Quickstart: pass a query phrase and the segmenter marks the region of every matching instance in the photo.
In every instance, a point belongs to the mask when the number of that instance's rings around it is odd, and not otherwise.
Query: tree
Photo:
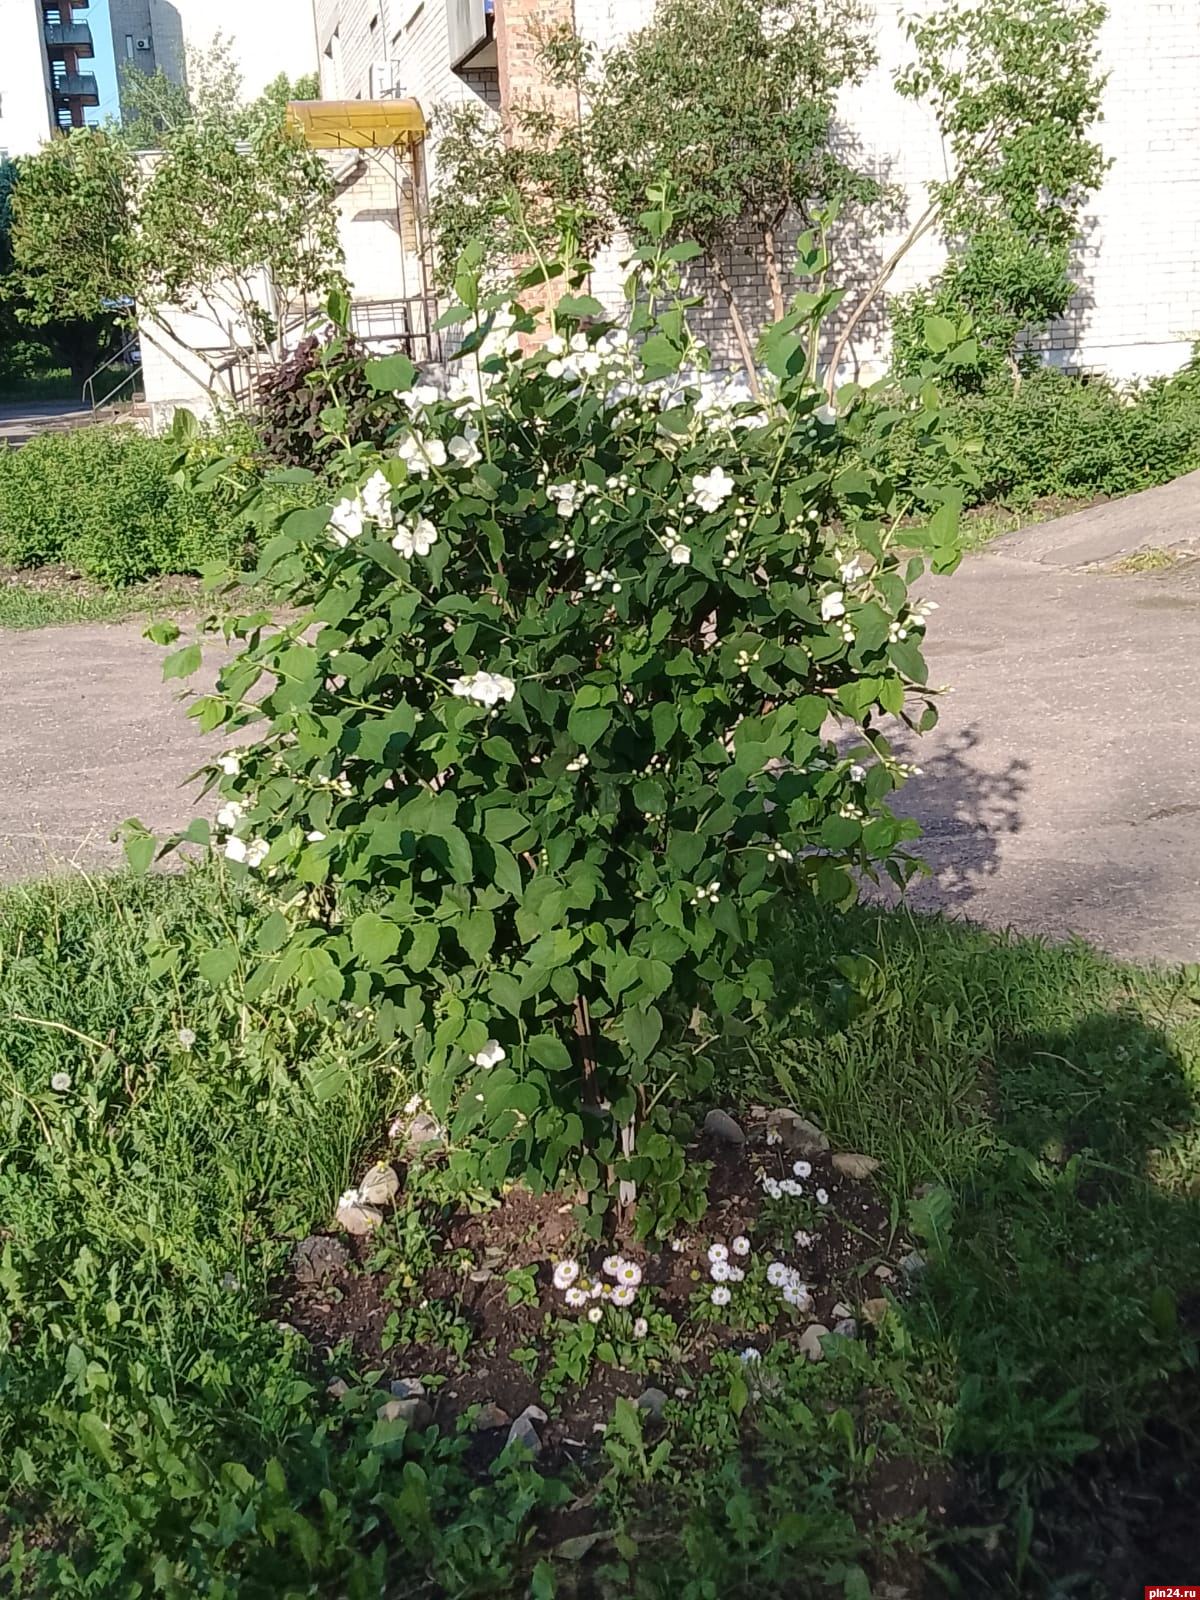
[[[7,210],[10,221],[4,232],[6,258],[0,268],[0,298],[21,326],[32,330],[70,370],[74,381],[82,385],[111,343],[118,318],[113,308],[130,278],[133,242],[128,196],[135,162],[123,145],[96,129],[81,129],[47,144],[36,156],[23,158],[10,169]]]
[[[843,329],[830,370],[830,382],[855,326],[914,243],[935,228],[943,234],[951,256],[947,267],[924,293],[901,299],[898,309],[903,349],[910,350],[927,313],[974,319],[982,353],[982,370],[1006,362],[1015,366],[1014,348],[1019,335],[1062,314],[1070,295],[1069,252],[1078,235],[1081,206],[1102,180],[1108,162],[1090,133],[1099,115],[1106,78],[1098,69],[1097,35],[1107,13],[1100,0],[949,0],[938,10],[907,25],[917,60],[897,76],[897,88],[906,97],[931,102],[951,163],[950,176],[929,184],[929,202]]]
[[[881,193],[879,183],[842,160],[833,149],[834,109],[840,88],[860,81],[875,62],[866,7],[855,0],[661,0],[651,22],[598,61],[579,51],[587,157],[600,192],[621,226],[634,238],[650,187],[669,179],[676,204],[679,239],[698,243],[724,297],[748,373],[755,372],[750,333],[724,262],[727,246],[745,229],[760,239],[775,320],[783,316],[785,296],[779,232],[791,212],[808,224],[834,201],[869,203]]]

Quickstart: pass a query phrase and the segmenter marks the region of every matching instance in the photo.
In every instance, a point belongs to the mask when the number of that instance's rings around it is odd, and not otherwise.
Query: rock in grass
[[[385,1162],[378,1162],[371,1166],[360,1181],[357,1192],[361,1202],[370,1206],[381,1207],[391,1204],[400,1188],[400,1180],[395,1168]]]
[[[852,1153],[837,1153],[832,1156],[832,1166],[841,1174],[857,1181],[865,1180],[878,1170],[880,1163],[875,1159],[865,1155]]]
[[[805,1355],[810,1362],[815,1363],[824,1360],[824,1351],[820,1341],[824,1337],[828,1336],[831,1330],[823,1324],[814,1323],[807,1328],[798,1342],[798,1347],[801,1353]]]
[[[777,1132],[785,1147],[794,1153],[807,1156],[824,1154],[830,1149],[829,1140],[818,1126],[789,1108],[777,1108],[769,1113],[767,1121],[768,1132]]]
[[[649,1387],[638,1397],[635,1403],[637,1409],[646,1412],[655,1417],[661,1417],[668,1402],[668,1397],[664,1391],[655,1387]]]
[[[858,1335],[858,1325],[855,1317],[849,1316],[837,1320],[832,1328],[833,1333],[847,1339],[856,1339]]]
[[[342,1378],[335,1378],[326,1386],[326,1392],[333,1399],[340,1402],[349,1392],[349,1385]]]
[[[349,1253],[345,1243],[335,1238],[323,1235],[312,1235],[299,1242],[293,1253],[293,1272],[298,1283],[305,1285],[323,1284],[346,1267],[349,1260]]]
[[[336,1214],[337,1224],[350,1234],[360,1236],[369,1234],[383,1222],[383,1212],[378,1207],[364,1203],[357,1189],[349,1189],[340,1197]]]
[[[740,1125],[727,1113],[715,1107],[707,1113],[703,1126],[705,1133],[723,1143],[734,1145],[744,1145],[747,1137]]]
[[[426,1398],[427,1394],[426,1386],[421,1378],[411,1377],[393,1380],[389,1385],[389,1391],[392,1397],[400,1399]]]
[[[882,1296],[864,1300],[862,1308],[866,1320],[873,1326],[878,1327],[884,1322],[890,1307],[890,1301]]]
[[[534,1423],[546,1423],[548,1419],[547,1414],[535,1405],[530,1405],[512,1422],[507,1436],[506,1447],[518,1441],[528,1450],[535,1455],[539,1453],[542,1447],[542,1442]]]
[[[489,1401],[481,1406],[472,1423],[473,1430],[477,1432],[486,1432],[508,1427],[513,1423],[510,1415],[501,1407],[494,1402]]]
[[[387,1401],[378,1408],[376,1414],[378,1419],[384,1421],[403,1421],[413,1428],[423,1428],[429,1426],[433,1419],[432,1409],[426,1399],[419,1397],[403,1399],[397,1398]]]
[[[410,1159],[429,1146],[445,1142],[445,1131],[435,1118],[427,1112],[418,1112],[409,1120],[393,1127],[404,1140],[404,1155]]]

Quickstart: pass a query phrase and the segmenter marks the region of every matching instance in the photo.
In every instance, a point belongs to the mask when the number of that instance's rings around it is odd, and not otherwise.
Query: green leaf
[[[162,676],[165,681],[189,676],[199,669],[202,663],[202,653],[200,645],[192,643],[164,658],[162,669]]]
[[[375,391],[406,391],[412,388],[416,375],[416,367],[402,352],[385,357],[367,361],[363,370],[368,382]]]
[[[351,930],[351,946],[357,959],[373,967],[380,967],[389,961],[396,953],[401,942],[402,930],[394,923],[374,912],[364,912],[355,917]]]
[[[661,1014],[655,1006],[648,1006],[640,1009],[632,1009],[625,1012],[624,1021],[626,1037],[637,1058],[644,1061],[650,1056],[658,1043],[663,1031],[663,1020]]]
[[[496,937],[495,916],[489,910],[478,910],[460,922],[456,931],[459,942],[470,959],[478,966],[492,951]]]
[[[931,314],[924,318],[924,337],[927,348],[934,354],[946,352],[957,340],[957,329],[953,322],[942,316]]]
[[[607,314],[602,303],[590,295],[565,295],[558,302],[555,308],[556,314],[575,319],[594,318],[604,318]]]
[[[152,642],[161,646],[165,646],[175,642],[180,635],[180,629],[177,623],[169,620],[153,622],[144,631],[143,636]]]
[[[232,944],[225,944],[203,951],[198,958],[197,967],[200,974],[208,983],[215,987],[219,987],[228,981],[239,965],[240,953],[238,947]]]
[[[532,1059],[552,1071],[569,1071],[572,1065],[572,1058],[565,1044],[557,1036],[550,1034],[539,1034],[530,1038],[527,1044],[527,1050]]]

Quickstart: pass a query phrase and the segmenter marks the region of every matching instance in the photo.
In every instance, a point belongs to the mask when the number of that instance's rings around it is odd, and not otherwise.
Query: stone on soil
[[[304,1285],[322,1284],[345,1268],[349,1261],[349,1251],[343,1242],[335,1238],[323,1235],[313,1235],[299,1242],[293,1252],[293,1271],[297,1281]]]
[[[494,1402],[486,1402],[480,1409],[473,1421],[472,1426],[475,1432],[491,1431],[504,1427],[509,1427],[512,1421],[508,1413]]]
[[[841,1174],[857,1181],[865,1180],[878,1170],[880,1163],[875,1159],[866,1155],[851,1153],[836,1153],[831,1158],[833,1167]]]
[[[535,1405],[530,1405],[511,1423],[506,1442],[506,1448],[518,1440],[534,1454],[540,1453],[542,1445],[541,1438],[535,1426],[538,1422],[545,1424],[548,1420],[547,1414]]]
[[[705,1133],[721,1142],[736,1145],[743,1145],[746,1141],[746,1135],[738,1123],[727,1113],[715,1107],[707,1113],[703,1125]]]
[[[656,1417],[661,1417],[664,1409],[668,1402],[668,1397],[664,1391],[655,1387],[649,1387],[638,1397],[635,1403],[638,1410],[644,1411]]]
[[[376,1413],[378,1420],[389,1421],[403,1421],[413,1428],[423,1428],[429,1426],[433,1419],[432,1409],[427,1401],[419,1396],[406,1399],[390,1399],[378,1408]]]
[[[807,1328],[797,1343],[801,1353],[805,1355],[810,1362],[821,1362],[824,1358],[824,1352],[820,1342],[821,1338],[829,1335],[831,1330],[823,1324],[815,1323]]]
[[[393,1201],[400,1188],[400,1179],[393,1166],[379,1161],[368,1168],[358,1186],[359,1198],[365,1205],[379,1207],[386,1206]]]
[[[788,1108],[777,1108],[769,1113],[767,1121],[768,1131],[777,1132],[785,1146],[792,1152],[807,1156],[824,1154],[830,1149],[829,1140],[816,1124]]]

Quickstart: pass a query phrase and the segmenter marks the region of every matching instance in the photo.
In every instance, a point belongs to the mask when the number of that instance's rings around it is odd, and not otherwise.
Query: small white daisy
[[[580,1308],[587,1303],[589,1297],[586,1291],[578,1287],[571,1287],[566,1290],[565,1298],[568,1305],[574,1308]]]
[[[739,1235],[732,1240],[732,1249],[735,1254],[741,1256],[745,1256],[749,1254],[751,1250],[751,1242],[747,1236]]]
[[[787,1282],[789,1270],[785,1264],[775,1260],[768,1266],[767,1273],[768,1282],[775,1287],[781,1287]]]
[[[729,1289],[723,1285],[719,1284],[712,1289],[710,1298],[712,1303],[717,1306],[724,1306],[729,1304],[731,1297],[731,1293]]]
[[[829,1200],[828,1192],[823,1188],[817,1188],[815,1196],[818,1204],[824,1206],[828,1204]]]
[[[621,1285],[636,1288],[642,1281],[642,1269],[634,1262],[623,1260],[620,1265],[615,1275]]]
[[[626,1307],[633,1303],[636,1291],[633,1287],[622,1285],[612,1290],[611,1299],[613,1304],[622,1307]]]
[[[710,1269],[710,1275],[714,1282],[728,1281],[731,1275],[731,1268],[727,1262],[719,1260],[712,1263]]]
[[[717,1242],[712,1244],[708,1249],[707,1254],[710,1263],[723,1262],[728,1261],[728,1248],[722,1243]]]
[[[50,1081],[50,1088],[57,1093],[65,1093],[69,1091],[72,1085],[72,1078],[70,1073],[64,1071],[53,1074]]]
[[[572,1259],[565,1259],[556,1264],[553,1274],[553,1280],[555,1287],[561,1290],[566,1290],[574,1285],[580,1274],[579,1262]]]
[[[801,1160],[793,1164],[793,1173],[796,1178],[805,1179],[810,1178],[812,1171],[811,1163]]]
[[[603,1260],[602,1269],[605,1274],[611,1277],[617,1277],[624,1262],[624,1258],[619,1255],[611,1255]]]
[[[592,1306],[588,1312],[588,1319],[591,1323],[596,1324],[600,1322],[603,1314],[602,1307],[598,1306]]]
[[[640,1317],[634,1320],[632,1331],[635,1338],[641,1339],[646,1337],[648,1333],[648,1325],[647,1318]]]

